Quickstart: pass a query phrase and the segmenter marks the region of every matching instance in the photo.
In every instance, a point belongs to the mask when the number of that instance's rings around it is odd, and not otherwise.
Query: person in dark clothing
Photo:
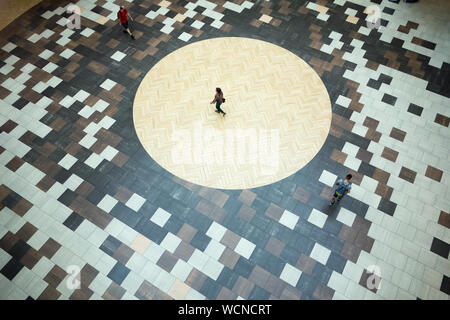
[[[334,204],[337,197],[337,201],[340,201],[346,193],[349,193],[351,188],[352,183],[350,181],[352,177],[353,176],[349,173],[343,181],[343,179],[339,179],[335,184],[339,186],[335,189],[335,191],[331,200],[330,205]]]
[[[215,112],[216,112],[220,114],[222,113],[224,117],[227,114],[220,108],[221,104],[225,102],[225,98],[223,98],[223,93],[221,89],[220,88],[216,88],[216,93],[214,97],[214,99],[210,104],[216,103],[216,108]]]
[[[128,16],[133,22],[133,19],[126,9],[125,10],[124,6],[120,6],[120,10],[119,10],[117,15],[123,28],[124,28],[123,32],[129,34],[133,40],[135,39],[134,35],[132,33],[129,28],[128,23]]]

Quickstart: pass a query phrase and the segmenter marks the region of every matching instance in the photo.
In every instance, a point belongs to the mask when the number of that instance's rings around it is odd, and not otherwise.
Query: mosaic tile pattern
[[[114,19],[118,5],[112,1],[78,1],[82,11],[82,30],[67,30],[65,7],[70,1],[45,1],[0,32],[0,299],[419,299],[450,299],[449,267],[449,117],[449,34],[445,11],[418,3],[416,8],[386,1],[348,1],[344,0],[288,1],[129,1],[129,12],[134,16],[135,42],[121,32]],[[220,36],[243,36],[268,41],[288,49],[310,64],[321,77],[329,93],[334,113],[330,134],[319,154],[302,170],[275,184],[249,190],[219,190],[197,186],[177,178],[158,166],[140,146],[132,125],[132,102],[141,79],[157,61],[188,42]],[[338,206],[328,207],[335,180],[350,172],[354,175],[352,191]],[[382,26],[378,31],[366,28],[364,8],[373,2],[382,8]],[[81,286],[73,289],[66,283],[73,281],[70,265],[79,265]],[[375,276],[382,280],[374,289],[367,282]],[[381,275],[374,274],[373,265],[379,266]]]

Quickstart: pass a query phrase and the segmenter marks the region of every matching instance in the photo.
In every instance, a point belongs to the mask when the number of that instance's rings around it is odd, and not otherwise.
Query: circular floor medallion
[[[331,125],[331,105],[327,90],[317,73],[303,60],[286,49],[264,41],[246,38],[229,37],[205,40],[186,45],[163,58],[146,74],[136,93],[133,110],[134,125],[140,141],[152,158],[168,171],[187,181],[204,186],[225,189],[247,189],[274,183],[296,172],[308,163],[319,151],[326,139]],[[215,104],[209,104],[213,100],[216,86],[223,90],[226,100],[221,108],[227,113],[225,117],[215,112]]]

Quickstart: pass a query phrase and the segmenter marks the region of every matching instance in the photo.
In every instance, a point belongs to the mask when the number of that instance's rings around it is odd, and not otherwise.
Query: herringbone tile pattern
[[[331,105],[327,91],[320,78],[307,63],[287,50],[267,42],[245,38],[230,37],[205,40],[181,48],[161,60],[144,78],[137,92],[134,104],[134,123],[140,140],[147,151],[160,165],[185,180],[205,186],[227,189],[243,189],[261,186],[278,181],[296,172],[311,160],[321,148],[328,134],[331,123]],[[210,104],[217,86],[222,88],[226,101],[222,106],[227,115],[223,117],[214,112],[216,107]]]

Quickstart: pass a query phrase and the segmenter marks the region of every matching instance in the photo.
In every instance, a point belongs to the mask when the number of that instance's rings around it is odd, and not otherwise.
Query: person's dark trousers
[[[220,107],[221,104],[218,102],[216,104],[216,108],[218,112],[219,110],[219,113],[225,113]]]

